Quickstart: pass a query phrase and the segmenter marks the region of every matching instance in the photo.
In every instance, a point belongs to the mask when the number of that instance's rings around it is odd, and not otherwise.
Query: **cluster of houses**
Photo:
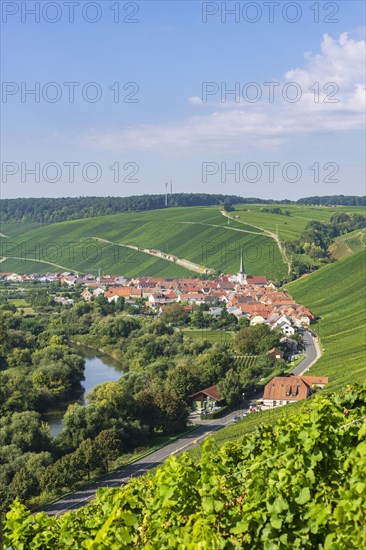
[[[0,273],[0,280],[16,282],[25,282],[35,280],[46,283],[58,281],[70,287],[80,284],[84,287],[81,293],[82,300],[89,301],[101,295],[105,296],[109,302],[115,302],[122,296],[126,303],[134,304],[138,299],[145,299],[145,306],[159,315],[173,303],[180,303],[188,310],[203,303],[207,305],[205,314],[215,318],[220,316],[224,307],[238,319],[243,316],[248,318],[251,326],[264,322],[272,329],[279,328],[286,336],[291,337],[298,328],[309,326],[314,318],[311,312],[287,293],[278,291],[274,285],[263,276],[250,276],[245,273],[242,255],[238,275],[224,275],[212,280],[204,280],[184,278],[173,279],[154,277],[126,277],[107,275],[103,276],[83,275],[72,273],[55,273],[23,275]],[[72,303],[67,297],[57,297],[58,302],[66,305]]]
[[[126,302],[132,303],[138,299],[144,299],[147,307],[160,314],[174,303],[179,303],[188,308],[204,304],[208,306],[205,314],[216,318],[220,316],[224,307],[228,312],[239,318],[243,316],[248,318],[251,326],[261,323],[266,323],[271,329],[278,328],[287,336],[291,337],[298,328],[309,326],[314,318],[312,313],[287,293],[278,291],[274,285],[263,276],[247,276],[244,271],[242,258],[238,275],[224,275],[212,280],[186,279],[188,278],[170,279],[154,277],[118,278],[110,278],[105,289],[106,278],[87,283],[81,295],[84,300],[89,301],[103,292],[109,302],[116,301],[122,296]]]

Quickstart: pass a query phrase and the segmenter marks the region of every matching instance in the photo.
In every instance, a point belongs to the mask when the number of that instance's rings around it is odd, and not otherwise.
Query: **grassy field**
[[[235,333],[231,331],[214,330],[204,329],[184,329],[182,331],[185,338],[190,338],[196,340],[206,340],[215,343],[215,342],[232,343],[235,335]]]
[[[145,212],[127,212],[119,214],[52,224],[41,227],[37,224],[3,224],[1,230],[8,238],[0,237],[2,248],[0,256],[9,258],[1,263],[1,271],[30,272],[56,270],[76,270],[82,272],[92,272],[100,268],[105,272],[130,276],[137,275],[176,277],[192,275],[192,269],[137,250],[132,250],[122,245],[129,245],[156,250],[166,254],[173,254],[180,259],[186,259],[203,268],[219,269],[229,273],[237,273],[241,249],[243,250],[247,273],[252,274],[262,274],[276,281],[287,274],[287,265],[283,260],[275,240],[267,232],[278,233],[281,239],[296,239],[310,220],[328,221],[333,212],[346,211],[357,212],[362,209],[339,207],[329,208],[285,205],[280,208],[290,210],[291,216],[285,216],[260,212],[264,205],[239,205],[231,216],[238,215],[240,220],[228,220],[221,213],[219,207],[172,208]]]

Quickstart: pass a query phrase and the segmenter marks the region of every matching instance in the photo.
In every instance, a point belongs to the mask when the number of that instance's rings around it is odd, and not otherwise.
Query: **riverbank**
[[[114,356],[113,354],[105,350],[77,341],[69,340],[68,343],[73,346],[90,349],[92,351],[109,357],[122,365],[122,361]]]
[[[77,403],[81,405],[85,405],[87,395],[97,386],[106,382],[115,382],[119,380],[125,371],[122,364],[109,355],[96,351],[88,346],[77,346],[81,349],[84,348],[83,357],[85,362],[84,379],[81,383],[81,390],[76,393],[71,400],[66,401],[59,404],[56,409],[52,409],[42,414],[42,419],[50,425],[50,430],[53,437],[56,437],[63,430],[63,418],[69,406]]]

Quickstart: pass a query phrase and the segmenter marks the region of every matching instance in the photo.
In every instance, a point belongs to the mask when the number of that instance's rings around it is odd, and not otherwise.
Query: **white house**
[[[255,314],[250,321],[250,326],[256,326],[254,325],[265,323],[265,321],[264,317],[258,314]]]
[[[272,330],[279,327],[286,336],[292,335],[295,333],[295,329],[292,325],[291,318],[285,315],[281,315],[275,320],[271,322],[272,321],[268,320]]]
[[[72,305],[74,304],[74,300],[73,299],[62,296],[56,296],[55,295],[54,300],[56,303],[60,303],[62,305]]]
[[[291,324],[286,321],[285,321],[281,323],[276,326],[281,329],[283,333],[287,336],[290,336],[294,334],[295,333],[295,329]]]
[[[104,295],[105,290],[100,287],[96,288],[93,292],[93,294],[96,298],[97,297],[101,295]]]
[[[21,282],[22,280],[22,276],[15,273],[11,273],[13,274],[7,275],[5,279],[10,282]]]
[[[211,316],[216,319],[216,318],[220,317],[221,314],[223,310],[223,308],[219,307],[212,307],[207,311],[203,311],[203,314]]]
[[[243,314],[240,308],[235,307],[237,306],[232,306],[228,308],[227,307],[227,311],[230,315],[231,314],[235,315],[235,317],[239,318],[243,316]]]

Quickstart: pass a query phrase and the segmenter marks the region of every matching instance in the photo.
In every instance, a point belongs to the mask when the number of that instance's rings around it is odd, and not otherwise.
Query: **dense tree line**
[[[123,197],[80,197],[58,198],[28,198],[6,199],[0,200],[0,210],[2,223],[53,223],[84,218],[94,217],[128,211],[141,211],[165,208],[165,194]],[[177,193],[168,196],[168,207],[206,206],[221,205],[227,209],[236,204],[301,204],[333,206],[335,205],[366,206],[366,197],[348,196],[313,197],[301,199],[297,201],[253,198],[246,198],[234,195],[186,193]]]
[[[330,260],[329,247],[337,237],[366,227],[366,216],[358,214],[349,214],[342,212],[333,214],[328,222],[311,221],[307,225],[299,239],[292,241],[286,241],[284,243],[287,253],[294,256],[293,267],[294,271],[297,275],[305,273],[308,269],[306,263],[302,260],[301,255],[305,255],[317,262],[326,262]]]
[[[32,198],[4,199],[0,201],[1,218],[3,223],[18,222],[27,223],[31,222],[44,223],[53,223],[84,218],[94,217],[128,211],[141,211],[165,208],[166,195],[147,195],[124,197],[86,197],[64,198]],[[244,198],[233,195],[176,193],[168,196],[168,207],[175,207],[223,205],[225,201],[232,204],[247,203],[261,203],[268,202],[258,198]]]
[[[59,338],[45,331],[47,321],[46,317],[26,318],[4,307],[0,312],[0,414],[5,414],[30,410],[41,412],[63,400],[74,391],[80,390],[80,383],[83,379],[84,361],[82,357]]]
[[[334,206],[342,205],[347,206],[366,206],[366,196],[356,196],[352,195],[348,196],[342,195],[334,195],[330,196],[316,196],[304,198],[300,198],[297,202],[298,204],[309,205]]]

